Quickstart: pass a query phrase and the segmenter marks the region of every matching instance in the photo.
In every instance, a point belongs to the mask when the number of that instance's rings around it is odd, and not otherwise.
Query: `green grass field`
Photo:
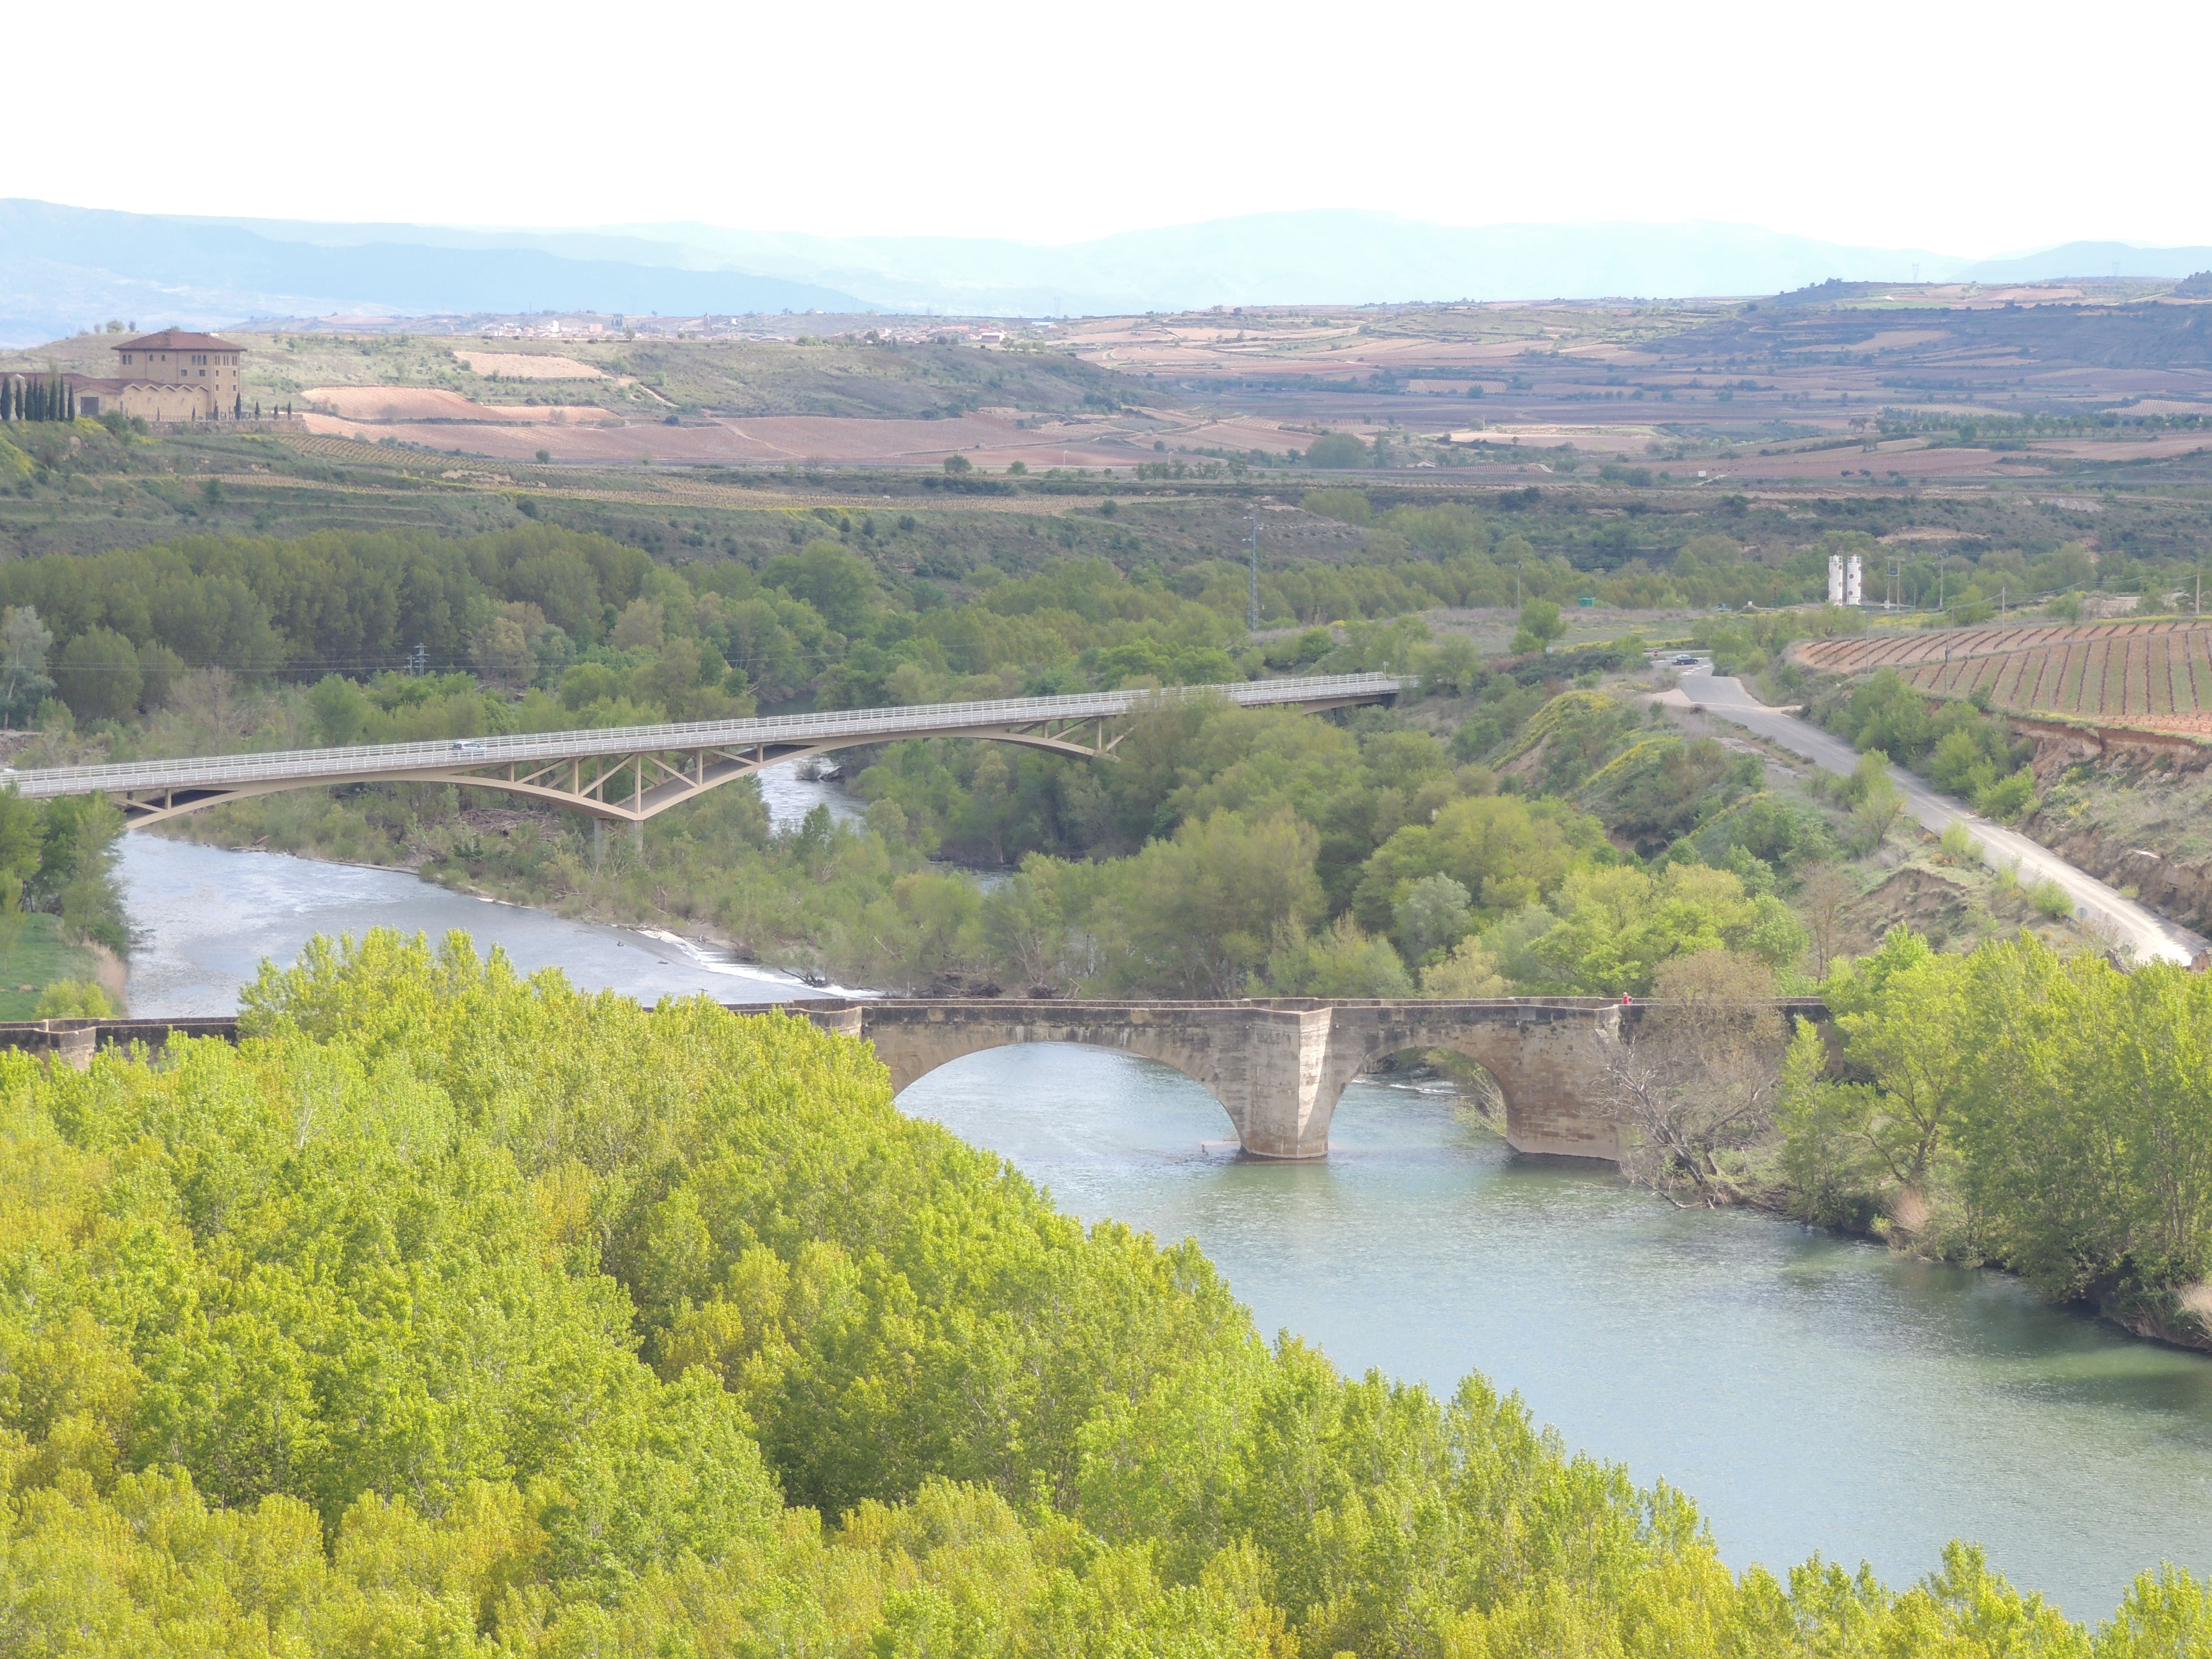
[[[58,936],[58,919],[46,914],[24,915],[22,931],[9,949],[3,936],[0,936],[0,1022],[32,1019],[40,989],[58,980],[89,980],[97,978],[97,962],[90,949],[63,942]]]

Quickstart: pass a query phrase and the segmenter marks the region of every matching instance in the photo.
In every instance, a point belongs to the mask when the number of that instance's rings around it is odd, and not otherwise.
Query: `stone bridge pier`
[[[1506,1104],[1506,1139],[1518,1152],[1619,1160],[1616,1126],[1603,1114],[1608,1054],[1619,1040],[1620,1005],[1599,1000],[1504,1000],[1473,1002],[1281,1000],[1207,1002],[1118,1002],[1034,1000],[825,1000],[784,1004],[786,1012],[872,1043],[896,1092],[964,1054],[1019,1043],[1070,1043],[1121,1049],[1170,1066],[1205,1086],[1223,1106],[1246,1152],[1273,1158],[1308,1159],[1326,1157],[1332,1115],[1346,1085],[1386,1055],[1410,1049],[1448,1049],[1474,1060],[1495,1079]]]

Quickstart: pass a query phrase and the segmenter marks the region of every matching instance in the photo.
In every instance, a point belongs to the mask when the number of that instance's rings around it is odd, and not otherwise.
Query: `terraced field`
[[[2186,620],[1996,628],[1804,642],[1792,649],[1797,660],[1816,671],[1857,675],[1891,666],[1915,686],[1936,695],[1962,696],[1984,687],[1996,707],[2021,714],[2048,714],[2112,725],[2212,737],[2212,623]]]

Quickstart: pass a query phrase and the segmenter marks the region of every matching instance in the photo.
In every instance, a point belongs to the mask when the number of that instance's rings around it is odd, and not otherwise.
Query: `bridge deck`
[[[1166,693],[1130,690],[630,727],[16,770],[0,768],[0,781],[31,799],[98,793],[234,791],[257,785],[348,781],[527,765],[539,769],[558,762],[625,758],[656,752],[724,750],[804,752],[875,741],[1125,718],[1160,696],[1217,697],[1246,707],[1285,706],[1323,708],[1388,699],[1405,684],[1389,674],[1309,677],[1172,690]],[[495,779],[471,780],[496,787]]]

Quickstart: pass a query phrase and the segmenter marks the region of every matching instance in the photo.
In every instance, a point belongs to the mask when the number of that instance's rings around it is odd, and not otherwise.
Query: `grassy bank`
[[[27,1020],[36,1017],[42,992],[58,981],[101,983],[113,992],[121,990],[116,958],[89,945],[66,941],[61,920],[55,915],[31,913],[16,918],[15,937],[10,940],[9,920],[0,917],[0,1021]]]

